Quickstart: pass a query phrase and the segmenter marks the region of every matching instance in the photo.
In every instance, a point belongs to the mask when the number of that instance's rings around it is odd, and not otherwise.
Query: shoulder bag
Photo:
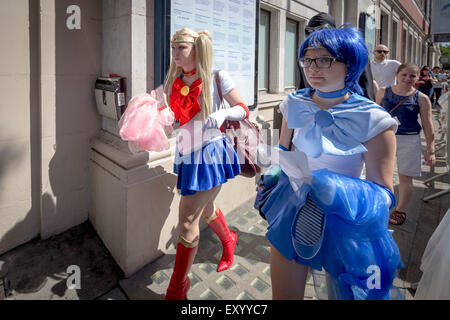
[[[263,141],[260,131],[257,125],[246,118],[240,121],[232,120],[226,120],[223,125],[226,137],[229,139],[239,158],[241,169],[241,175],[248,177],[254,177],[257,173],[261,172],[261,168],[257,164],[257,152],[258,144]],[[214,75],[221,104],[223,104],[223,98],[219,75],[219,70]]]

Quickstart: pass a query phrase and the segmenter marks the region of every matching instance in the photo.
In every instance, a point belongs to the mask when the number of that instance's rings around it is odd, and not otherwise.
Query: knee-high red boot
[[[223,250],[222,256],[220,262],[216,271],[220,272],[227,269],[232,266],[234,258],[234,253],[238,238],[236,232],[229,230],[224,217],[220,209],[218,207],[215,212],[211,218],[207,222],[209,226],[217,235],[222,242]]]
[[[182,300],[186,299],[187,293],[190,287],[190,280],[188,276],[187,276],[192,265],[195,257],[198,250],[198,241],[194,241],[192,244],[180,236],[178,241],[176,253],[175,263],[173,272],[164,300]]]

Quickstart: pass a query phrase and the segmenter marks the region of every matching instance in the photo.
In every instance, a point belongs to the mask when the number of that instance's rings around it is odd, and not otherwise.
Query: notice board
[[[432,21],[431,26],[432,42],[450,42],[450,0],[434,0],[432,4],[433,5],[432,10]]]
[[[199,31],[207,30],[213,35],[213,52],[214,56],[213,69],[224,70],[228,72],[233,79],[239,92],[250,109],[256,107],[257,99],[257,60],[259,13],[259,0],[169,0],[160,9],[166,13],[160,16],[165,20],[161,32],[161,37],[165,37],[165,46],[161,62],[165,64],[165,69],[160,72],[165,73],[168,69],[171,57],[170,48],[170,38],[176,30],[186,27]],[[157,24],[158,8],[155,7],[155,31],[159,28]],[[157,55],[155,53],[155,62]]]

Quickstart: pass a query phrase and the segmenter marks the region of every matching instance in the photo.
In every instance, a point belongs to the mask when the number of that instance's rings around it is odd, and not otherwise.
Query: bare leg
[[[309,267],[304,265],[299,264],[294,261],[289,261],[275,248],[271,246],[270,262],[271,268],[272,296],[273,300],[298,300],[304,298],[305,286]]]
[[[208,201],[208,202],[203,210],[201,215],[202,217],[207,223],[215,218],[215,208],[216,210],[214,203],[215,197]],[[220,188],[221,186],[217,187]]]
[[[190,281],[188,273],[194,261],[198,249],[199,231],[199,221],[201,213],[209,201],[215,197],[220,188],[214,188],[206,191],[198,192],[193,195],[181,197],[179,209],[179,221],[178,225],[179,237],[176,254],[174,268],[169,285],[164,300],[180,300],[185,299],[190,286]]]
[[[396,208],[396,210],[403,212],[406,212],[407,207],[413,191],[413,179],[412,177],[399,174],[399,197],[398,202]]]
[[[179,217],[178,230],[180,235],[186,240],[190,242],[193,242],[199,239],[199,221],[201,214],[209,202],[213,202],[215,198],[220,190],[220,186],[211,189],[206,191],[197,191],[194,195],[186,196],[182,196],[180,201],[179,210]]]

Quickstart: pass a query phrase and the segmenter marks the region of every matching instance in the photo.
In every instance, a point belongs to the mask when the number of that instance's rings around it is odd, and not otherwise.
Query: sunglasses
[[[389,52],[390,51],[380,50],[376,50],[377,53],[382,54],[380,53],[388,54]]]

